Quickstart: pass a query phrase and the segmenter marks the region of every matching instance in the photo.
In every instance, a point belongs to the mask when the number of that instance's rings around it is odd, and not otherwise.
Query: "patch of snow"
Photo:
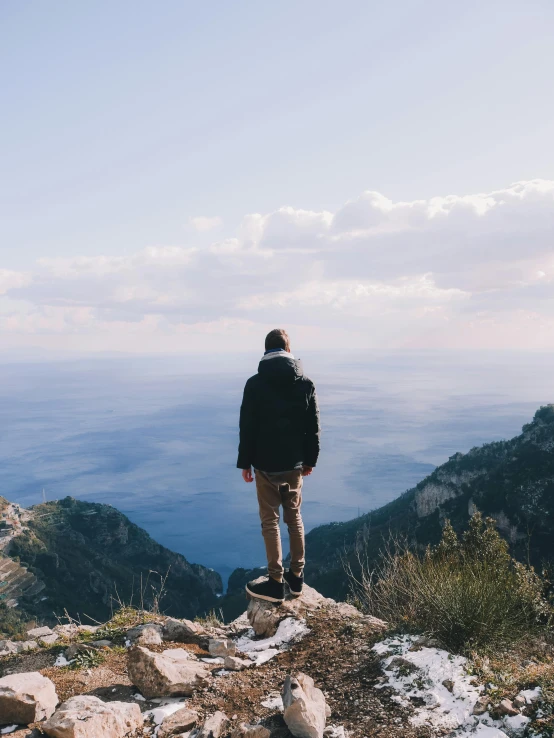
[[[542,694],[542,690],[539,686],[534,689],[523,690],[517,695],[524,698],[527,704],[532,704],[541,698]]]
[[[263,651],[252,654],[248,657],[253,660],[255,665],[258,666],[263,664],[267,662],[280,652],[278,649],[271,649],[271,648]]]
[[[290,617],[281,621],[274,636],[263,639],[255,639],[255,634],[252,628],[236,640],[236,646],[238,651],[246,654],[258,665],[262,664],[271,659],[278,653],[282,652],[305,636],[310,630],[306,625],[305,620],[300,620]]]
[[[283,700],[279,693],[271,693],[266,700],[261,702],[261,706],[265,707],[268,709],[276,709],[282,711],[284,710]]]
[[[209,658],[205,657],[207,658],[201,658],[200,661],[207,663],[218,664],[222,664],[224,663],[224,659],[220,657]]]
[[[514,738],[524,735],[528,724],[531,722],[529,717],[519,714],[520,715],[509,716],[505,717],[503,721],[505,727],[508,734]]]
[[[146,700],[142,694],[138,693],[137,693],[133,695],[134,699],[138,701],[146,701]]]
[[[126,648],[130,648],[132,644],[130,639],[126,639],[124,644]]]
[[[0,734],[7,734],[15,732],[15,729],[16,731],[18,727],[17,723],[16,725],[10,725],[0,729]]]
[[[64,667],[69,665],[74,662],[72,661],[74,660],[69,660],[65,657],[63,653],[60,653],[57,657],[54,663],[55,668],[56,667]]]
[[[224,669],[220,669],[222,670],[217,671],[217,676],[227,676],[232,673],[231,671]]]
[[[169,698],[162,701],[159,707],[157,707],[144,713],[144,718],[151,718],[155,725],[159,726],[166,717],[176,712],[186,705],[186,701],[181,698]]]
[[[456,737],[469,736],[483,738],[507,738],[504,728],[512,735],[521,735],[521,733],[512,733],[512,727],[492,720],[487,712],[481,716],[473,716],[473,708],[484,687],[472,685],[472,678],[467,674],[465,658],[440,649],[425,647],[410,652],[415,639],[408,636],[387,639],[375,645],[373,650],[383,658],[382,665],[388,680],[377,688],[390,687],[397,693],[391,698],[400,704],[414,708],[410,721],[415,726],[431,726],[437,729],[453,731]],[[413,665],[414,669],[398,667],[393,662],[398,656]],[[409,699],[416,698],[425,704],[421,707],[414,707]],[[444,686],[444,681],[452,687],[451,691]]]

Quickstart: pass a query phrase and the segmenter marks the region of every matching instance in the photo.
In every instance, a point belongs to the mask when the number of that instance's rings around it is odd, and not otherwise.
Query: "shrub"
[[[409,631],[422,632],[439,639],[447,648],[457,652],[486,649],[513,641],[540,629],[549,628],[553,617],[552,605],[545,596],[546,583],[532,569],[516,561],[510,556],[507,544],[496,531],[494,519],[483,520],[479,512],[471,518],[467,532],[460,539],[447,520],[439,545],[433,548],[428,547],[423,555],[413,552],[405,541],[392,541],[385,549],[375,570],[371,571],[362,561],[360,576],[356,576],[349,570],[353,594],[366,611],[389,622],[393,626]]]

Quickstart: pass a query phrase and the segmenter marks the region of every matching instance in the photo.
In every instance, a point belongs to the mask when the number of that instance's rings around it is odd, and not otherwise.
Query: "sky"
[[[0,5],[0,349],[23,350],[153,353],[253,349],[270,327],[287,326],[295,344],[311,349],[330,343],[341,348],[418,349],[427,348],[548,350],[554,346],[554,169],[552,72],[554,68],[554,4],[549,0],[446,3],[433,0],[260,2],[129,1],[81,3],[4,0]]]

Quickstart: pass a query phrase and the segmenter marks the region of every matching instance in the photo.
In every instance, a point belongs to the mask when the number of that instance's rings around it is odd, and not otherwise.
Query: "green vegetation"
[[[412,548],[423,551],[427,545],[436,546],[441,538],[443,520],[448,517],[455,531],[461,533],[466,529],[473,509],[478,508],[484,515],[495,518],[498,529],[509,544],[511,553],[516,559],[534,566],[537,571],[554,570],[554,548],[551,543],[554,532],[554,404],[538,409],[531,423],[525,425],[520,435],[510,440],[495,442],[471,449],[467,454],[457,453],[418,484],[384,507],[345,523],[333,523],[315,528],[307,536],[306,580],[327,596],[343,599],[348,595],[348,586],[343,574],[342,561],[346,557],[355,572],[358,554],[362,549],[371,565],[377,562],[384,543],[392,535],[408,539]],[[428,489],[438,489],[443,497],[424,511],[418,503]]]
[[[87,618],[102,622],[108,620],[123,603],[145,610],[158,610],[177,617],[192,617],[210,611],[218,602],[216,593],[221,591],[221,578],[217,573],[200,566],[188,563],[184,557],[156,543],[144,530],[130,522],[124,515],[111,506],[82,502],[68,497],[58,502],[49,502],[33,508],[34,519],[29,522],[29,530],[12,540],[11,554],[47,585],[42,595],[47,595],[47,600],[19,600],[22,607],[43,620],[52,620],[53,614],[66,612],[73,618],[87,622]]]
[[[25,640],[27,631],[23,615],[20,611],[13,609],[0,602],[0,639],[17,640]]]
[[[506,541],[501,538],[495,527],[495,521],[489,518],[484,521],[480,513],[474,513],[465,532],[460,538],[447,520],[440,543],[434,547],[429,546],[423,554],[414,551],[404,542],[393,541],[384,551],[376,569],[361,565],[361,576],[350,573],[354,596],[364,610],[387,621],[394,627],[425,634],[438,639],[450,650],[457,652],[484,651],[527,637],[531,634],[550,631],[554,618],[554,609],[547,595],[548,584],[531,568],[513,559],[510,555]]]

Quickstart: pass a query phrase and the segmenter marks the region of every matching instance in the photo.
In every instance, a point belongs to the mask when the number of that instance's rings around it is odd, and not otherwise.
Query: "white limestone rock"
[[[209,639],[208,648],[209,653],[215,657],[219,657],[234,656],[236,652],[236,647],[234,641],[227,639]]]
[[[53,682],[38,672],[29,672],[9,675],[0,679],[0,724],[27,724],[39,721],[49,717],[53,714],[59,700]]]
[[[163,643],[162,634],[162,626],[155,623],[150,623],[146,624],[140,625],[128,630],[125,637],[133,644],[145,646],[152,645],[160,645]]]
[[[226,656],[224,660],[224,668],[230,671],[240,671],[253,666],[253,662],[249,660],[244,659],[234,656]]]
[[[131,681],[147,699],[168,696],[191,696],[194,691],[207,685],[211,672],[209,666],[193,658],[183,649],[166,650],[161,653],[155,653],[142,646],[136,646],[129,651],[128,658],[128,673]]]
[[[30,639],[39,639],[44,640],[45,637],[55,635],[54,631],[50,628],[46,626],[42,627],[39,627],[28,630],[27,632]]]
[[[276,633],[278,625],[283,619],[291,617],[300,619],[308,612],[312,612],[321,609],[322,607],[336,604],[333,600],[324,597],[314,589],[305,584],[301,595],[295,598],[291,598],[280,604],[275,604],[256,598],[251,598],[247,610],[247,617],[257,636],[270,637]],[[261,577],[256,582],[265,578]]]
[[[287,726],[295,738],[323,738],[328,710],[323,692],[314,685],[313,679],[304,674],[300,673],[295,677],[287,675],[283,689],[284,719]]]
[[[185,707],[183,707],[164,718],[157,732],[157,738],[167,738],[181,734],[191,730],[196,726],[198,719],[198,713]]]
[[[164,624],[162,633],[163,639],[167,641],[187,643],[195,643],[206,638],[206,631],[201,625],[192,621],[185,619],[180,620],[168,617]]]
[[[140,708],[136,703],[114,702],[106,703],[94,696],[79,695],[69,699],[41,726],[44,732],[52,738],[123,738],[133,733],[143,727],[143,719]]]
[[[224,733],[229,721],[224,712],[216,711],[213,715],[206,719],[196,738],[220,738]]]

